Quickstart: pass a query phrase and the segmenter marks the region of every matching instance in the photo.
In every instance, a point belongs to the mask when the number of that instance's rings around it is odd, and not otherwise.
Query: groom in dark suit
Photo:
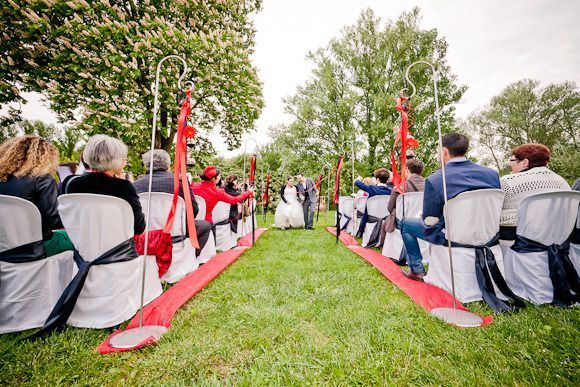
[[[314,215],[316,208],[316,204],[318,191],[314,183],[311,178],[306,178],[302,173],[298,173],[297,175],[299,182],[297,186],[297,190],[299,195],[302,199],[302,204],[304,213],[305,229],[313,230],[313,225]]]

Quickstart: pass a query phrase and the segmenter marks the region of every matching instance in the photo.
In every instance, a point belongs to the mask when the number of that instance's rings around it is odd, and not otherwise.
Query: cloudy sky
[[[253,59],[264,86],[265,107],[252,135],[261,143],[267,142],[267,128],[290,120],[283,112],[282,98],[294,93],[296,87],[309,78],[312,67],[305,57],[308,52],[324,46],[347,25],[354,23],[363,9],[372,8],[380,17],[394,19],[403,11],[419,5],[423,13],[422,28],[436,28],[449,44],[448,62],[461,83],[470,87],[456,108],[460,118],[481,107],[508,84],[523,78],[539,79],[544,84],[572,80],[580,84],[580,0],[517,0],[512,1],[486,0],[432,0],[428,1],[410,0],[403,1],[383,0],[264,0],[262,11],[255,16],[256,36],[256,51]],[[35,97],[24,108],[25,117],[55,122],[55,116]],[[213,136],[214,143],[221,154],[228,156],[238,152],[227,152],[218,136]]]

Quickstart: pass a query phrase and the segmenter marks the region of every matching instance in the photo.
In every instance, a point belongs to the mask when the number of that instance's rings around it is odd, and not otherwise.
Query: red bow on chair
[[[395,139],[392,152],[391,153],[391,160],[393,176],[393,183],[398,192],[403,193],[405,192],[406,171],[406,157],[407,149],[417,148],[419,144],[417,140],[412,136],[409,130],[408,109],[402,103],[408,99],[406,97],[402,96],[397,99],[396,108],[401,114],[401,127]],[[397,169],[396,149],[399,142],[401,143],[400,148],[400,175]]]

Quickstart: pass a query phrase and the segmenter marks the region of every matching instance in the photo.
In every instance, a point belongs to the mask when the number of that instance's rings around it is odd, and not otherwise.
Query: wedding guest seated
[[[231,175],[226,178],[226,183],[224,189],[225,193],[233,197],[239,196],[241,194],[238,188],[238,177],[235,175]],[[230,214],[229,218],[231,223],[232,229],[233,232],[237,233],[237,229],[238,221],[241,217],[239,211],[238,204],[232,204],[230,207]]]
[[[425,180],[422,176],[424,166],[423,162],[414,156],[410,158],[407,153],[407,162],[406,173],[407,177],[405,187],[405,192],[420,192],[424,191]],[[389,215],[383,224],[381,230],[381,235],[380,244],[376,247],[382,247],[386,234],[393,232],[395,228],[396,212],[396,202],[400,194],[397,190],[393,190],[388,205]]]
[[[359,189],[356,193],[355,198],[363,197],[367,197],[369,196],[367,192],[366,192],[361,189]],[[365,177],[362,181],[364,185],[371,186],[369,185],[374,185],[372,180],[371,177]]]
[[[402,237],[407,253],[410,273],[403,271],[404,275],[413,280],[422,281],[425,274],[425,269],[422,263],[423,260],[417,238],[423,239],[434,244],[442,245],[446,244],[445,234],[441,231],[445,228],[443,213],[444,202],[442,172],[440,168],[428,177],[425,183],[422,219],[404,219],[400,225]],[[498,173],[491,169],[479,165],[472,162],[465,157],[469,147],[469,140],[465,135],[457,133],[449,133],[442,137],[443,152],[437,156],[445,165],[448,199],[452,199],[463,192],[481,189],[499,189],[500,185]]]
[[[570,185],[560,176],[546,167],[550,159],[550,151],[545,145],[532,143],[521,145],[513,149],[509,162],[512,173],[504,176],[500,178],[501,187],[505,195],[503,206],[500,219],[500,239],[505,240],[514,240],[516,235],[517,211],[521,200],[531,195],[539,193],[561,190],[570,190]]]
[[[83,175],[71,179],[66,188],[67,193],[89,193],[112,196],[120,198],[128,202],[132,208],[134,216],[134,233],[139,234],[143,233],[145,229],[145,220],[137,192],[132,183],[126,180],[120,178],[123,168],[126,166],[128,149],[122,141],[105,135],[100,134],[90,137],[83,152],[83,159],[90,167],[91,171]]]
[[[81,153],[80,164],[82,167],[82,172],[81,172],[78,167],[75,171],[75,174],[67,176],[61,183],[59,187],[59,195],[66,194],[68,190],[68,185],[70,181],[81,175],[86,174],[90,172],[90,167],[83,159]]]
[[[207,166],[200,176],[203,182],[194,182],[190,186],[194,193],[204,199],[206,203],[206,215],[205,220],[212,223],[212,212],[216,204],[221,201],[231,204],[235,204],[243,202],[246,199],[253,196],[254,187],[251,187],[246,191],[238,196],[232,196],[228,194],[223,190],[217,188],[216,183],[221,180],[220,170],[213,166]]]
[[[65,230],[60,230],[63,226],[57,210],[58,206],[57,200],[58,192],[57,184],[51,174],[55,174],[58,166],[59,156],[58,150],[49,142],[37,136],[26,135],[12,138],[0,144],[0,195],[15,196],[32,202],[38,209],[41,215],[43,243],[46,256],[52,256],[74,248]],[[6,218],[1,221],[10,221]]]
[[[174,193],[174,174],[169,172],[171,161],[169,154],[164,149],[155,149],[153,152],[152,192],[162,192],[172,194]],[[134,182],[133,185],[138,193],[148,192],[151,157],[151,150],[142,155],[143,163],[146,169],[147,173]],[[211,224],[204,220],[196,220],[195,223],[197,237],[201,248],[197,251],[198,255],[200,251],[204,247],[209,237],[211,230]],[[189,187],[195,217],[199,210],[192,190]],[[179,184],[179,196],[184,197],[183,187],[180,179]]]
[[[376,185],[369,185],[365,184],[361,181],[362,179],[360,176],[355,179],[355,185],[361,190],[367,193],[369,198],[374,196],[385,195],[390,195],[393,190],[386,185],[390,177],[391,172],[385,168],[380,168],[374,171],[373,175],[378,181]],[[357,237],[362,237],[365,229],[368,217],[368,214],[365,208],[357,233]]]

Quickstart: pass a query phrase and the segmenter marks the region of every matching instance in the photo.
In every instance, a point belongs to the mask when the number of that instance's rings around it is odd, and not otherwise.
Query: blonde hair
[[[363,180],[363,184],[367,185],[371,185],[373,184],[372,179],[371,177],[365,177]]]
[[[0,145],[0,182],[5,182],[11,174],[17,177],[31,176],[36,177],[55,173],[58,167],[59,157],[59,153],[55,146],[46,140],[40,137],[32,135],[26,135],[8,139]]]
[[[122,141],[106,135],[99,134],[91,137],[88,141],[83,153],[83,160],[90,166],[92,170],[98,171],[121,170],[123,167],[123,160],[127,157],[128,151],[127,147]]]

